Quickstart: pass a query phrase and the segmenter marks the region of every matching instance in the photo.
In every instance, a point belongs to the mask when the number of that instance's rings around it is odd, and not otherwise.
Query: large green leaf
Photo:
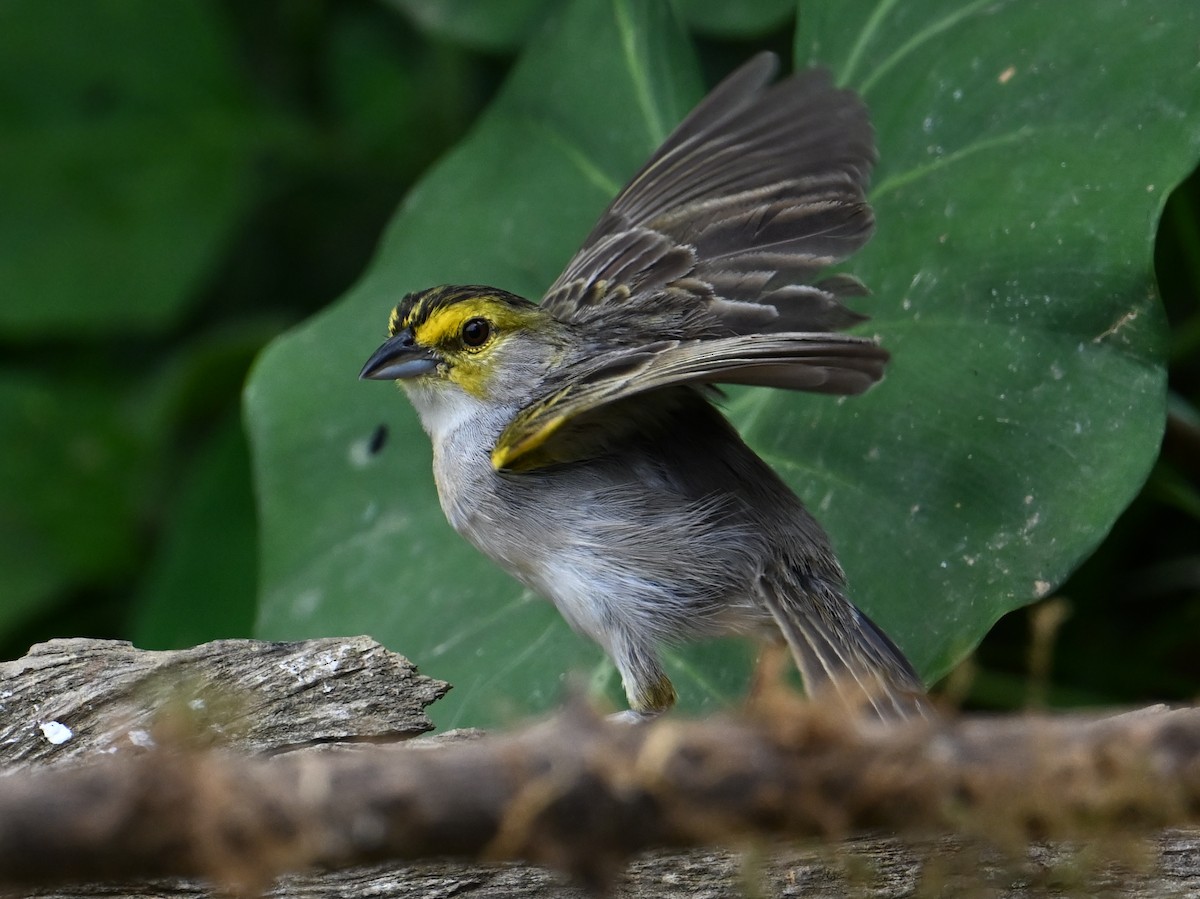
[[[541,18],[552,5],[561,4],[562,0],[506,0],[502,3],[491,0],[386,0],[390,5],[400,10],[414,21],[422,30],[439,39],[458,42],[486,50],[496,51],[520,47],[535,29]]]
[[[853,266],[874,291],[872,325],[896,357],[886,382],[853,406],[852,425],[829,427],[827,406],[770,395],[741,398],[737,410],[753,441],[811,498],[834,533],[863,604],[875,610],[927,673],[939,674],[968,652],[999,615],[1049,592],[1093,549],[1138,490],[1156,457],[1165,417],[1164,321],[1153,283],[1152,246],[1158,217],[1169,191],[1195,166],[1200,142],[1200,79],[1195,42],[1200,12],[1194,3],[1126,4],[1113,0],[1089,4],[1087,17],[1069,16],[1054,2],[890,3],[849,5],[825,0],[803,4],[796,57],[827,64],[865,96],[878,131],[881,159],[871,196],[880,222],[877,236]],[[800,454],[783,429],[749,424],[751,415],[764,422],[800,415],[816,436]]]
[[[736,38],[757,34],[782,25],[794,11],[794,0],[676,0],[677,8],[688,25],[703,33]]]
[[[246,636],[253,624],[256,582],[255,525],[248,453],[242,426],[233,415],[198,452],[190,470],[185,473],[178,502],[172,512],[161,547],[152,560],[138,594],[129,628],[130,639],[142,649],[178,649],[217,639]]]
[[[1181,63],[1190,48],[1185,28],[1146,27],[1145,15],[1114,0],[1097,0],[1087,21],[1074,22],[1036,3],[972,5],[914,0],[845,14],[842,4],[803,5],[799,45],[864,89],[875,114],[883,160],[876,183],[880,235],[851,266],[874,287],[872,327],[897,356],[887,381],[866,397],[845,401],[747,390],[728,404],[734,420],[807,498],[832,534],[851,575],[855,597],[898,637],[926,674],[938,674],[972,646],[999,614],[1049,590],[1103,534],[1146,474],[1162,424],[1161,323],[1149,275],[1150,237],[1161,199],[1197,157],[1196,74]],[[405,291],[441,282],[484,282],[536,296],[555,275],[607,200],[699,93],[687,48],[660,4],[626,0],[575,0],[532,42],[508,86],[472,135],[409,196],[364,281],[330,311],[272,345],[246,389],[264,538],[259,633],[270,638],[368,631],[455,685],[439,723],[479,723],[555,701],[561,671],[608,672],[596,652],[571,635],[547,605],[533,600],[452,534],[441,518],[429,474],[429,446],[405,400],[380,385],[355,383],[357,368],[381,338],[385,313]],[[738,690],[746,652],[741,646],[709,646],[671,656],[672,674],[692,709]],[[1168,5],[1180,23],[1196,16],[1181,0]]]
[[[102,332],[156,328],[172,320],[212,261],[246,204],[248,166],[257,136],[251,132],[247,95],[217,14],[209,4],[128,0],[122,3],[47,4],[29,0],[0,3],[0,241],[0,331],[18,335]]]

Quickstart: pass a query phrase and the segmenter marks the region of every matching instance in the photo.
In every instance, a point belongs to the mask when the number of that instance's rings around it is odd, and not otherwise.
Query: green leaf
[[[1162,324],[1149,274],[1151,228],[1164,196],[1197,157],[1196,73],[1180,64],[1195,29],[1144,27],[1146,13],[1104,0],[1081,22],[1033,2],[973,4],[913,0],[858,7],[804,4],[799,42],[863,89],[874,110],[883,160],[875,183],[880,235],[850,267],[873,287],[871,326],[896,356],[888,379],[868,396],[847,401],[742,390],[729,401],[732,418],[810,502],[842,553],[856,598],[895,635],[927,674],[937,674],[968,650],[999,614],[1049,589],[1094,545],[1146,475],[1162,425]],[[258,633],[275,638],[368,631],[456,686],[437,718],[442,725],[487,723],[558,700],[562,672],[578,671],[613,686],[597,652],[569,633],[550,607],[528,596],[452,533],[442,519],[429,474],[429,445],[406,402],[385,386],[355,383],[357,369],[382,338],[385,314],[406,291],[441,283],[491,283],[535,297],[556,275],[603,206],[699,94],[688,49],[659,3],[576,0],[533,40],[507,87],[475,131],[408,196],[364,281],[328,312],[274,344],[260,361],[245,394],[260,497],[264,559]],[[686,707],[697,709],[743,691],[747,649],[726,642],[671,655],[669,665]],[[1177,23],[1196,20],[1182,0],[1169,6]]]
[[[0,637],[36,615],[61,617],[54,605],[74,601],[94,613],[108,595],[128,596],[128,585],[155,546],[158,519],[173,501],[171,487],[180,468],[192,465],[192,445],[213,417],[231,415],[253,356],[281,327],[275,319],[244,317],[235,324],[213,329],[196,328],[176,344],[166,360],[116,359],[110,347],[65,341],[25,356],[50,370],[50,374],[14,367],[0,369]],[[220,564],[236,567],[239,561],[232,547],[240,524],[251,557],[244,562],[250,577],[240,595],[243,635],[254,617],[254,520],[249,485],[230,476],[224,483],[242,491],[232,496],[217,493],[218,477],[209,475],[206,487],[192,488],[181,513],[170,508],[169,517],[184,522],[183,531],[174,526],[165,565],[179,571],[180,555],[221,548]],[[206,598],[195,611],[211,627],[222,627],[212,609],[234,603],[233,589]],[[219,527],[202,522],[187,534],[187,525],[209,508],[227,509],[240,507],[241,521],[231,512]],[[201,444],[199,464],[211,470],[213,449]],[[163,560],[152,563],[151,577],[162,577]],[[242,458],[242,480],[249,482],[248,458]],[[194,611],[176,603],[181,620]]]
[[[708,34],[729,38],[744,38],[763,33],[784,24],[795,10],[795,0],[676,0],[680,15],[690,27]]]
[[[127,572],[137,559],[139,501],[143,494],[147,447],[132,434],[121,408],[125,386],[114,379],[94,376],[87,378],[47,378],[7,370],[0,374],[0,634],[51,603],[55,595],[77,581],[100,579]]]
[[[7,300],[0,307],[0,330],[16,335],[151,330],[170,322],[221,248],[247,199],[246,171],[254,141],[232,50],[225,45],[217,12],[209,4],[131,0],[121,3],[46,4],[28,0],[0,4],[0,133],[0,236],[0,280]]]
[[[805,399],[770,395],[739,398],[736,408],[752,442],[785,471],[833,533],[861,604],[875,613],[927,675],[940,675],[965,655],[1001,614],[1051,592],[1098,543],[1140,488],[1156,457],[1165,418],[1164,320],[1151,273],[1156,220],[1170,191],[1195,166],[1200,148],[1200,78],[1194,43],[1200,12],[1192,2],[1129,5],[1115,0],[1091,3],[1086,17],[1067,16],[1055,2],[886,2],[852,5],[827,0],[804,4],[796,55],[801,63],[822,62],[863,94],[874,116],[881,156],[871,197],[880,223],[876,237],[852,265],[873,291],[870,326],[895,356],[882,386],[837,410]],[[800,451],[795,432],[753,424],[801,419],[812,434]]]
[[[506,0],[502,3],[491,0],[388,0],[389,4],[401,11],[432,37],[489,51],[513,50],[523,45],[549,10],[556,5],[561,5],[561,0]]]
[[[138,647],[150,649],[183,648],[216,639],[248,636],[253,625],[256,582],[256,534],[248,451],[240,423],[235,416],[201,448],[187,475],[160,548],[139,591],[129,636]]]

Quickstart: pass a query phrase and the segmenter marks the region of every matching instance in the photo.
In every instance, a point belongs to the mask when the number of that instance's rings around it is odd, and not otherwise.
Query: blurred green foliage
[[[218,636],[247,635],[254,618],[257,561],[248,454],[239,419],[240,392],[251,361],[268,340],[336,298],[362,271],[389,216],[415,178],[464,132],[492,93],[508,63],[426,38],[404,15],[368,2],[188,3],[124,0],[62,5],[20,0],[0,6],[0,500],[0,631],[6,656],[20,653],[33,640],[66,633],[134,637],[147,646],[178,646]]]
[[[241,386],[257,353],[270,339],[328,305],[360,276],[394,210],[418,177],[460,140],[488,103],[522,47],[560,0],[492,5],[450,0],[322,0],[164,5],[153,0],[105,0],[67,6],[12,0],[0,7],[0,574],[0,653],[16,657],[35,640],[71,635],[121,636],[147,647],[182,646],[217,637],[249,635],[255,618],[257,557],[254,491],[239,410]],[[1200,680],[1200,180],[1195,175],[1169,199],[1154,259],[1171,331],[1169,424],[1160,459],[1144,489],[1094,554],[1061,589],[1072,613],[1051,637],[1052,665],[1029,661],[1033,624],[1053,617],[1036,609],[1006,617],[979,648],[967,698],[977,706],[1012,707],[1040,697],[1056,704],[1194,697]],[[701,65],[709,82],[757,49],[769,47],[790,55],[792,3],[730,4],[689,0],[678,5],[698,39]]]

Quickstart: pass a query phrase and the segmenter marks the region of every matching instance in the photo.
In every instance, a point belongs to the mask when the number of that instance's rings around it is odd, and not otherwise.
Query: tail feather
[[[773,616],[794,657],[810,696],[833,695],[854,710],[870,710],[876,718],[886,721],[931,716],[932,710],[919,677],[896,644],[842,594],[838,587],[816,578],[806,578],[804,585],[764,578],[760,585],[763,601]]]

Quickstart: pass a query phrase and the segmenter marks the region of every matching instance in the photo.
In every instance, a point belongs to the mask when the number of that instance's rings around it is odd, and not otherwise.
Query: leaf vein
[[[875,36],[884,20],[896,4],[897,0],[882,0],[868,18],[849,54],[838,80],[840,84],[844,85],[849,83],[867,47]]]
[[[1029,138],[1034,132],[1033,126],[1025,125],[1016,130],[968,144],[951,153],[938,157],[928,164],[917,166],[884,179],[871,191],[871,198],[873,202],[885,194],[976,154],[982,152],[1022,141]]]
[[[879,79],[907,56],[938,35],[978,12],[983,7],[994,4],[996,0],[976,0],[932,22],[923,29],[919,30],[881,63],[871,74],[867,76],[859,87],[859,92],[865,95]]]
[[[650,87],[648,74],[641,64],[637,50],[638,32],[631,19],[627,0],[615,0],[614,7],[622,47],[639,105],[653,139],[652,144],[656,146],[662,143],[666,136],[666,130],[661,113],[657,107]]]
[[[622,186],[621,182],[611,177],[589,157],[586,151],[566,137],[563,133],[543,121],[530,117],[527,121],[528,126],[533,130],[539,131],[572,163],[588,182],[598,189],[608,198],[614,197]]]

